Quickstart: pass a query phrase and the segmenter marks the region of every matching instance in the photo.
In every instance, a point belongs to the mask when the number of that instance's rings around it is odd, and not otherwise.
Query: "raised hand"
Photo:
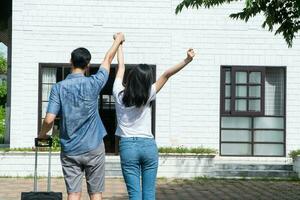
[[[110,70],[110,66],[120,45],[125,41],[125,37],[123,33],[120,32],[113,35],[113,37],[114,41],[112,45],[108,51],[107,52],[101,65],[101,66],[109,72]]]
[[[113,39],[116,40],[116,39],[121,41],[121,43],[125,42],[125,37],[123,33],[121,32],[117,32],[119,33],[115,33],[113,36]]]
[[[157,94],[160,90],[165,84],[171,76],[172,76],[181,70],[192,61],[195,55],[195,53],[193,49],[191,47],[187,52],[187,57],[182,61],[170,68],[165,71],[159,78],[155,83],[156,91]]]
[[[187,52],[187,57],[189,60],[193,60],[193,59],[195,55],[195,53],[193,49],[191,47]]]

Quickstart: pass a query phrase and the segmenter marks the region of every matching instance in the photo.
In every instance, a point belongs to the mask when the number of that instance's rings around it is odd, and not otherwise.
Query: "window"
[[[222,110],[224,114],[225,113],[233,115],[263,115],[264,111],[264,84],[265,72],[264,68],[238,67],[224,67],[222,70],[222,75],[225,79],[224,84],[224,101]]]
[[[115,65],[112,65],[108,80],[105,86],[99,95],[99,112],[103,123],[107,131],[107,135],[104,139],[105,147],[107,153],[118,153],[118,140],[115,136],[115,131],[117,123],[116,118],[115,108],[115,104],[114,99],[112,95],[112,90],[113,84],[115,77]],[[65,79],[70,72],[70,64],[51,64],[40,64],[39,73],[39,106],[38,129],[40,130],[42,122],[45,116],[49,98],[52,86],[56,83]],[[60,119],[58,115],[55,120],[53,128],[51,131],[53,135],[58,135],[60,128]],[[98,71],[100,65],[92,64],[89,68],[86,73],[87,76],[94,74]],[[155,101],[152,106],[152,131],[155,135]],[[126,65],[125,78],[130,69],[136,65]],[[155,76],[155,71],[156,69],[154,65],[151,65]]]
[[[221,66],[221,95],[220,118],[220,155],[243,156],[285,156],[285,67],[254,67],[232,66]]]
[[[55,83],[60,81],[64,79],[70,72],[70,66],[64,65],[55,66],[50,64],[46,67],[40,67],[40,71],[39,78],[40,82],[39,87],[40,87],[39,91],[39,121],[38,125],[39,130],[44,119],[47,109],[49,97],[51,90],[52,87]],[[51,131],[53,135],[58,135],[59,133],[60,123],[60,119],[58,115],[54,123],[53,129],[49,131]]]

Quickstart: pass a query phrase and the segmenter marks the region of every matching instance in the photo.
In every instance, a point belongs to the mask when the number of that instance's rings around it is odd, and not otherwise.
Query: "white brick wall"
[[[295,40],[293,48],[289,50],[281,36],[276,36],[261,28],[262,18],[258,16],[246,23],[229,19],[228,14],[240,10],[242,3],[236,3],[219,7],[214,9],[184,10],[179,16],[174,14],[175,7],[180,1],[162,0],[126,0],[122,1],[110,0],[101,1],[95,0],[14,0],[13,9],[12,76],[11,147],[17,147],[32,146],[32,138],[37,134],[38,84],[38,63],[45,62],[68,62],[70,53],[75,47],[84,46],[92,52],[92,63],[99,63],[112,42],[112,33],[119,31],[126,33],[125,55],[126,63],[148,63],[157,65],[157,76],[166,69],[184,58],[186,49],[190,47],[195,48],[198,54],[195,60],[187,68],[170,80],[158,96],[157,101],[156,123],[157,141],[160,146],[180,145],[189,146],[201,146],[219,148],[219,105],[220,65],[262,65],[287,66],[287,151],[299,148],[300,112],[300,40]]]

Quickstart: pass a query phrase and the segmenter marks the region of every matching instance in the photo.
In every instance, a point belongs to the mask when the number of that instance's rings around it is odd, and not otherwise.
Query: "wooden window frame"
[[[265,99],[264,92],[265,84],[265,68],[263,67],[248,67],[236,66],[228,67],[230,66],[222,67],[221,65],[221,113],[226,115],[235,116],[264,116],[264,109]],[[261,84],[257,84],[249,83],[249,73],[251,73],[252,72],[261,72]],[[253,100],[251,99],[256,100],[254,99],[259,99],[260,101],[260,112],[253,111],[249,111],[248,108],[249,100]],[[247,103],[247,105],[246,103],[247,111],[236,111],[235,108],[235,100],[238,99],[245,99]],[[236,97],[236,92],[235,87],[239,85],[248,87],[247,88],[247,96],[243,98]],[[242,84],[236,83],[236,72],[246,72],[247,74],[247,82],[246,84]],[[260,97],[250,97],[249,94],[249,86],[261,86]],[[230,111],[226,111],[225,106],[225,101],[226,99],[230,99]],[[230,86],[231,97],[226,97],[225,90],[226,92],[226,86]],[[230,77],[231,81],[230,83],[226,83],[226,72],[230,70]]]
[[[219,156],[244,157],[286,157],[286,91],[287,87],[286,80],[287,79],[286,74],[286,66],[237,66],[221,65],[220,70],[220,110],[219,133]],[[283,70],[284,78],[284,87],[283,85],[284,92],[283,97],[284,95],[283,106],[283,115],[265,115],[265,113],[260,113],[244,112],[246,113],[238,112],[233,112],[235,113],[225,111],[225,89],[226,69],[231,68],[231,85],[233,80],[233,69],[238,69],[238,71],[241,69],[250,70],[255,69],[255,70],[259,69],[263,69],[263,80],[261,80],[264,88],[261,88],[261,92],[265,93],[265,72],[267,68],[277,68]],[[254,132],[259,130],[266,130],[283,131],[283,142],[254,142]],[[283,128],[281,129],[271,128],[273,129],[264,129],[254,128],[254,118],[257,117],[274,117],[274,118],[278,117],[283,118]],[[222,130],[249,130],[251,133],[251,142],[227,141],[222,141]],[[221,145],[226,143],[239,144],[251,144],[251,155],[227,155],[222,153]],[[248,129],[244,128],[222,128],[222,117],[247,117],[251,118],[251,128]],[[283,155],[254,155],[254,144],[283,144]],[[265,97],[263,96],[263,104],[265,104]],[[262,105],[263,111],[265,110],[265,105]],[[231,87],[231,93],[233,92]],[[231,107],[232,110],[232,104]]]

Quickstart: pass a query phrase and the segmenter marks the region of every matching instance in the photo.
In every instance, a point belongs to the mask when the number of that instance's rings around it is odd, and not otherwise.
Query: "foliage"
[[[29,152],[34,150],[31,148],[0,148],[0,152],[10,152],[10,151],[14,152],[18,151],[19,152]]]
[[[265,18],[262,27],[267,29],[272,32],[275,27],[275,35],[282,34],[285,40],[289,47],[291,47],[293,40],[300,28],[300,0],[245,0],[245,6],[241,12],[231,14],[230,17],[234,19],[240,19],[246,22],[251,18],[262,12]],[[183,0],[176,8],[176,14],[180,13],[184,7],[189,8],[197,8],[203,7],[208,8],[218,6],[222,4],[235,2],[238,1],[243,1],[241,0]]]
[[[5,106],[7,97],[7,85],[5,81],[3,81],[1,85],[0,83],[0,106],[6,107]],[[1,54],[0,56],[0,74],[6,74],[7,72],[7,61]]]
[[[0,148],[0,152],[33,152],[36,150],[33,148]],[[48,148],[46,147],[40,147],[38,151],[41,152],[48,152]],[[60,148],[58,147],[52,147],[52,151],[55,152],[60,152]]]
[[[215,154],[218,152],[215,149],[199,147],[194,148],[178,147],[160,147],[159,150],[160,153],[187,153],[204,154]]]
[[[7,60],[2,56],[4,55],[0,55],[0,74],[6,74],[7,72]]]
[[[60,143],[60,139],[58,135],[55,135],[51,138],[53,138],[53,142],[52,147],[54,151],[60,151],[61,146]]]
[[[294,150],[289,153],[289,155],[293,160],[298,156],[300,156],[300,149],[296,149],[298,150]]]
[[[3,144],[4,143],[5,135],[5,108],[1,106],[0,107],[0,144]]]
[[[215,154],[218,152],[214,149],[200,147],[194,148],[176,147],[162,147],[158,149],[160,153],[186,153],[205,154]],[[8,152],[11,151],[16,151],[27,152],[34,151],[34,149],[32,148],[9,148],[0,148],[0,151]],[[55,152],[60,151],[61,147],[60,146],[59,137],[57,136],[53,136],[53,145],[52,150]],[[41,148],[40,151],[48,151],[48,148]]]
[[[0,87],[0,106],[6,107],[5,106],[7,98],[7,85],[5,82],[1,84]]]

